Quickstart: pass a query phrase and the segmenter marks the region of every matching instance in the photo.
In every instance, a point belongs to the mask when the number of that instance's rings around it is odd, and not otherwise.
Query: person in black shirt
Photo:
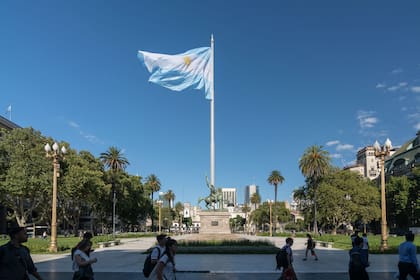
[[[315,261],[319,260],[316,254],[314,249],[315,247],[315,242],[312,238],[310,234],[307,234],[307,241],[306,245],[305,258],[302,260],[306,261],[307,259],[307,255],[309,251],[311,251],[311,255],[315,257]]]
[[[22,245],[22,243],[27,242],[27,236],[26,231],[24,227],[16,227],[9,230],[10,241],[0,247],[0,280],[30,280],[28,273],[33,275],[37,280],[42,280],[41,276],[39,275],[31,257],[29,249],[25,246]]]

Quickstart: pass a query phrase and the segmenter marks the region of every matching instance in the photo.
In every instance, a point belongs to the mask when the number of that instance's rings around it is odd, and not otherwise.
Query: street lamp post
[[[381,147],[377,140],[374,144],[375,156],[380,159],[381,173],[381,251],[388,249],[387,235],[387,231],[386,208],[386,202],[385,179],[385,171],[384,167],[385,163],[385,157],[389,155],[392,147],[391,141],[388,138],[385,142],[384,146]]]
[[[49,248],[49,252],[58,252],[57,241],[57,177],[59,177],[59,170],[60,166],[59,164],[59,160],[64,158],[63,156],[66,152],[66,148],[63,146],[60,151],[58,143],[54,143],[52,147],[47,143],[44,148],[46,152],[46,156],[53,159],[53,185],[52,208],[51,231],[51,240]]]
[[[269,205],[269,217],[270,221],[269,236],[272,237],[272,208],[273,200],[267,200],[267,201]]]
[[[158,221],[158,225],[159,233],[161,233],[161,209],[163,202],[162,200],[158,200],[157,203],[159,212],[157,213],[159,214]]]

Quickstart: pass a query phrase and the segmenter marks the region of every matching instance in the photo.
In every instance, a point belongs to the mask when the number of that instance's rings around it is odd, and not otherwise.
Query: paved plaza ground
[[[176,265],[178,270],[177,279],[198,279],[257,279],[261,280],[278,279],[280,275],[280,271],[275,271],[275,255],[206,255],[200,254],[196,255],[178,254],[176,258]],[[141,254],[154,244],[155,238],[122,239],[123,244],[113,247],[98,249],[92,254],[98,258],[98,263],[93,265],[96,280],[114,280],[144,279],[141,271],[146,254]],[[347,271],[348,259],[348,252],[342,250],[322,248],[317,248],[319,262],[309,258],[306,262],[302,260],[305,252],[304,245],[306,239],[296,237],[294,247],[294,264],[299,280],[315,279],[336,280],[348,279]],[[45,279],[58,280],[68,280],[72,279],[71,260],[69,254],[61,255],[32,255],[40,273]],[[370,265],[368,272],[372,280],[385,280],[392,279],[397,269],[398,255],[370,255]],[[276,237],[266,238],[251,236],[241,236],[251,239],[267,239],[272,241],[279,247],[284,245],[284,237]],[[187,239],[192,236],[184,235],[174,239]]]

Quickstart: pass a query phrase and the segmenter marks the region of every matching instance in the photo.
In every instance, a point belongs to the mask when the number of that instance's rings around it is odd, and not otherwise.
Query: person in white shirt
[[[176,280],[175,271],[176,271],[175,264],[175,260],[174,260],[177,249],[177,240],[169,238],[166,243],[166,248],[165,253],[159,260],[157,264],[150,275],[148,279],[165,280]]]
[[[159,245],[154,248],[153,249],[151,255],[151,263],[152,265],[156,265],[161,256],[163,256],[165,252],[166,249],[167,235],[163,234],[161,234],[156,237],[158,244]]]
[[[88,240],[83,240],[75,251],[74,254],[73,263],[72,267],[74,272],[73,279],[93,279],[93,272],[91,264],[97,262],[97,258],[89,256],[90,249],[91,251],[92,242]]]

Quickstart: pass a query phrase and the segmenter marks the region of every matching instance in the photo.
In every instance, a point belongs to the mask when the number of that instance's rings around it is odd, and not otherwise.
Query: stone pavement
[[[270,279],[278,279],[280,272],[275,270],[275,257],[271,255],[187,255],[181,254],[176,256],[176,265],[178,270],[177,279],[257,279],[261,280]],[[155,238],[122,239],[123,244],[113,247],[98,249],[92,254],[98,258],[97,263],[92,266],[97,280],[107,280],[116,279],[120,280],[137,279],[144,279],[141,271],[146,254],[141,254],[154,244]],[[294,266],[300,280],[313,279],[338,280],[347,279],[348,252],[342,250],[322,248],[316,249],[320,261],[309,258],[306,262],[302,260],[305,252],[304,247],[305,239],[296,237],[294,247]],[[38,269],[44,279],[59,280],[70,280],[72,276],[70,255],[32,255]],[[371,265],[368,270],[371,279],[392,279],[397,269],[398,255],[370,255],[370,261]],[[250,239],[267,239],[272,241],[279,247],[284,245],[284,237],[269,237],[264,238],[252,236],[245,236]],[[173,238],[178,239],[190,238],[189,234]]]

